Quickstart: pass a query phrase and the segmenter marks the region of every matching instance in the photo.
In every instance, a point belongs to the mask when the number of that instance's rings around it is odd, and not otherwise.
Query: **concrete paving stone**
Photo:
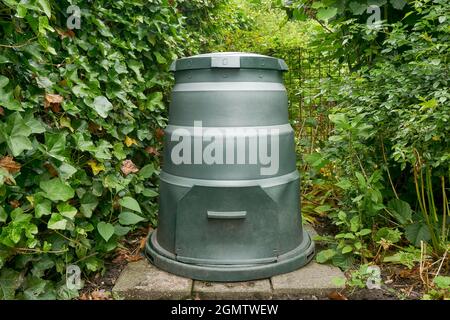
[[[338,277],[346,279],[343,273],[339,268],[328,265],[319,264],[312,260],[309,264],[295,271],[288,273],[272,277],[271,280],[274,298],[325,298],[330,293],[337,290],[343,289],[343,286],[339,286],[333,283],[333,278]]]
[[[336,277],[346,278],[338,268],[327,265],[322,265],[313,261],[298,270],[285,274],[275,276],[270,279],[231,283],[196,281],[171,274],[161,270],[150,264],[147,259],[129,263],[122,272],[113,289],[113,293],[120,298],[127,299],[146,299],[150,300],[163,299],[221,299],[225,300],[236,299],[250,300],[255,299],[317,299],[326,298],[330,292],[343,288],[332,283],[332,279]],[[311,226],[305,224],[305,229],[313,236],[317,234]]]
[[[193,294],[195,298],[216,300],[221,299],[225,300],[238,299],[246,300],[265,299],[272,299],[272,292],[269,279],[263,279],[265,280],[260,280],[240,282],[234,282],[226,283],[216,282],[194,281]]]
[[[170,299],[177,300],[190,298],[192,289],[193,280],[174,275],[161,270],[150,264],[146,258],[139,261],[129,263],[122,272],[113,289],[113,293],[123,299],[142,300],[149,300]]]

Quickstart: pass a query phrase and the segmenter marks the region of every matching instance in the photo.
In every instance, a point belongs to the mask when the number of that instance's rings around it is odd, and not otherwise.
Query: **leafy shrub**
[[[155,224],[160,142],[166,121],[166,98],[172,79],[168,71],[169,62],[181,55],[194,53],[204,46],[200,38],[220,39],[220,31],[211,29],[204,31],[196,29],[206,16],[212,18],[225,1],[202,0],[192,1],[159,0],[93,1],[4,0],[0,2],[2,15],[0,57],[0,298],[70,298],[77,295],[76,290],[69,290],[63,281],[66,265],[77,264],[85,274],[102,270],[104,256],[116,248],[119,240],[139,222]],[[80,29],[68,29],[67,22],[75,23],[77,15],[72,3],[80,7]],[[184,16],[189,9],[189,20]]]
[[[366,62],[349,61],[355,71],[340,81],[340,90],[333,93],[338,106],[331,111],[330,119],[335,126],[334,131],[318,157],[324,158],[332,164],[335,184],[342,192],[341,210],[345,211],[350,219],[357,215],[364,227],[374,228],[398,226],[409,242],[419,247],[422,240],[431,244],[435,254],[442,255],[449,246],[449,219],[448,186],[450,182],[450,133],[449,129],[450,103],[448,76],[449,53],[448,49],[449,25],[448,0],[433,1],[413,1],[405,15],[408,19],[389,24],[383,20],[377,28],[351,20],[339,20],[333,25],[338,31],[330,37],[342,37],[358,38],[362,35],[372,35],[357,46],[366,48],[373,43],[378,50],[363,53]],[[347,224],[340,224],[342,235],[349,231]],[[333,220],[337,225],[341,221],[332,215]],[[321,160],[320,165],[325,165],[327,161]]]

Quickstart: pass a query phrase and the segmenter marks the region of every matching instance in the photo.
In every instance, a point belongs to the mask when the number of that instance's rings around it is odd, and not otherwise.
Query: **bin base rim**
[[[291,272],[307,264],[314,257],[315,246],[309,234],[303,229],[303,242],[296,248],[283,255],[289,258],[270,263],[263,264],[229,265],[201,265],[184,263],[170,258],[159,252],[152,242],[156,241],[156,230],[150,233],[147,239],[145,249],[145,255],[152,264],[163,270],[173,274],[197,280],[220,282],[231,282],[253,280],[269,278],[275,275]],[[298,249],[303,247],[303,251]]]

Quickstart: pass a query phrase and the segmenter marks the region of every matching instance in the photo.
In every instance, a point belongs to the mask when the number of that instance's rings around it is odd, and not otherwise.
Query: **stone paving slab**
[[[293,272],[276,276],[270,279],[242,282],[228,283],[195,281],[168,273],[157,268],[149,263],[147,259],[129,263],[122,272],[113,289],[113,293],[121,299],[146,299],[150,300],[165,299],[172,299],[176,300],[185,299],[276,299],[317,299],[326,298],[328,294],[342,288],[332,283],[334,277],[345,277],[339,268],[327,265],[322,265],[312,261],[307,265]],[[317,234],[311,227],[305,226],[312,237]]]
[[[242,282],[236,282],[226,283],[214,282],[194,281],[193,296],[200,299],[223,300],[239,299],[240,300],[267,299],[272,299],[272,288],[269,279],[265,279],[263,280],[258,280]]]
[[[305,266],[295,271],[281,275],[273,276],[271,280],[274,298],[323,298],[327,297],[329,293],[344,288],[341,286],[335,285],[332,280],[336,277],[345,278],[345,276],[339,268],[327,265],[319,264],[313,261]]]
[[[139,261],[129,263],[122,272],[113,289],[113,293],[123,299],[142,300],[149,300],[172,299],[174,300],[189,299],[191,296],[193,280],[174,275],[161,270],[152,265],[145,258]]]

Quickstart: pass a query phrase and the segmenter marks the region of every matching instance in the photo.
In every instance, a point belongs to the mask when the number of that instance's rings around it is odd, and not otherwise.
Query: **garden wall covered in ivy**
[[[30,1],[0,0],[0,294],[0,298],[74,298],[79,293],[66,287],[64,275],[68,264],[77,264],[85,275],[103,269],[103,257],[117,247],[119,239],[128,233],[139,222],[154,224],[157,211],[157,179],[160,144],[166,119],[167,94],[172,78],[168,71],[171,61],[177,57],[194,53],[216,40],[222,17],[217,19],[214,14],[224,1],[197,0],[193,1],[175,0],[69,1],[34,0]]]

